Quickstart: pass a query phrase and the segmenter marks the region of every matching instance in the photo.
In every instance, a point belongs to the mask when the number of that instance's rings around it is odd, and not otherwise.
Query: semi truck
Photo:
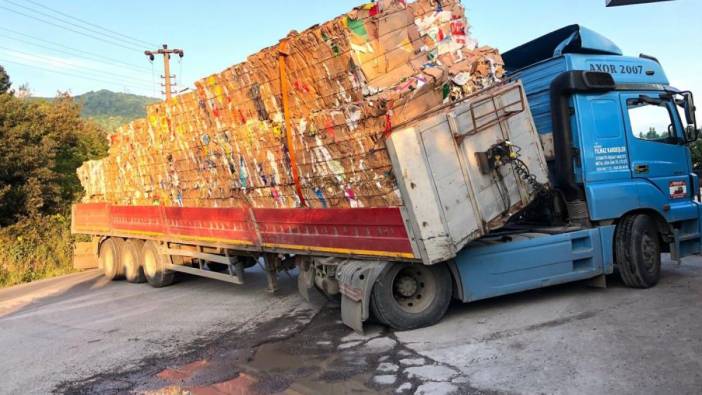
[[[452,300],[469,302],[576,281],[590,280],[596,286],[606,286],[606,276],[616,272],[629,288],[655,287],[661,276],[661,254],[667,251],[675,262],[702,251],[699,177],[693,172],[690,145],[698,139],[693,93],[672,88],[659,61],[652,56],[626,57],[612,40],[576,24],[555,31],[503,54],[509,77],[490,92],[481,92],[465,104],[454,104],[451,111],[428,115],[415,125],[396,125],[386,140],[405,206],[399,208],[361,209],[257,209],[117,206],[105,203],[75,204],[72,219],[73,233],[95,236],[100,264],[108,278],[126,277],[130,282],[147,282],[156,288],[173,284],[177,271],[242,285],[246,269],[262,264],[271,292],[277,289],[277,273],[298,268],[298,290],[311,303],[339,296],[343,322],[360,333],[369,317],[400,331],[436,324],[445,314]],[[470,171],[499,177],[505,169],[518,175],[516,184],[528,184],[532,198],[525,199],[523,188],[498,183],[494,207],[507,209],[505,223],[491,224],[480,213],[487,207]],[[433,147],[455,147],[456,159],[439,154]],[[479,142],[483,127],[498,131]],[[477,230],[481,236],[476,241],[466,233]],[[521,151],[532,143],[540,149],[528,150]],[[422,218],[442,218],[439,222]]]

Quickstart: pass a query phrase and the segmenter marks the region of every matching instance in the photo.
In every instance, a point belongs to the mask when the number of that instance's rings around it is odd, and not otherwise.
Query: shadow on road
[[[0,290],[0,319],[18,316],[52,304],[63,302],[75,298],[81,297],[97,291],[109,291],[114,290],[119,293],[133,291],[143,292],[148,289],[155,293],[161,289],[151,289],[148,284],[130,284],[123,280],[117,281],[108,281],[97,269],[21,285],[14,287]],[[265,274],[260,267],[252,267],[245,272],[245,285],[236,285],[176,272],[176,281],[172,286],[163,289],[170,289],[174,287],[189,287],[191,292],[202,292],[215,300],[221,297],[226,297],[234,292],[248,294],[259,292],[263,294],[272,295],[265,291],[267,284]],[[274,296],[278,297],[286,297],[296,292],[295,272],[280,273],[279,290]]]

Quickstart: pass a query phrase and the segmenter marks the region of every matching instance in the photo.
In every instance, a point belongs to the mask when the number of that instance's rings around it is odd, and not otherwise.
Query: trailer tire
[[[130,239],[126,241],[123,249],[123,253],[121,261],[124,267],[125,275],[126,280],[130,283],[143,283],[147,281],[144,273],[142,261],[142,252],[144,241],[135,239]]]
[[[166,255],[160,254],[159,247],[157,243],[153,241],[146,241],[142,248],[141,261],[143,265],[143,270],[147,281],[152,287],[159,288],[169,286],[174,282],[175,276],[175,272],[165,269],[169,259]]]
[[[371,311],[378,320],[396,330],[409,330],[433,325],[442,319],[449,307],[453,291],[453,284],[450,272],[445,265],[428,266],[419,264],[411,264],[395,263],[390,265],[380,274],[373,287],[371,299]]]
[[[615,235],[615,251],[616,265],[622,281],[629,287],[644,289],[653,287],[659,282],[661,275],[661,248],[659,235],[655,221],[650,216],[643,214],[636,214],[624,218],[617,227]]]
[[[124,241],[119,238],[115,238],[111,237],[102,242],[99,249],[99,257],[100,267],[102,267],[104,275],[111,281],[115,281],[124,278],[124,268],[121,261],[122,252],[124,249]]]

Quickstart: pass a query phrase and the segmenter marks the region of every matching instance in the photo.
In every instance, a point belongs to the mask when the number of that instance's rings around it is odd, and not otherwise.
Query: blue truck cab
[[[396,329],[407,330],[436,323],[445,313],[452,298],[470,302],[565,283],[588,280],[593,286],[606,287],[607,276],[616,272],[628,287],[649,288],[655,286],[661,277],[662,254],[669,251],[673,260],[701,252],[701,210],[699,181],[693,170],[689,145],[696,141],[700,132],[697,127],[693,94],[672,87],[660,63],[651,56],[627,57],[610,39],[578,25],[572,25],[546,35],[503,54],[509,82],[521,81],[548,165],[548,183],[541,183],[522,162],[520,176],[532,181],[533,202],[516,214],[504,213],[510,218],[506,225],[467,245],[451,260],[430,266],[384,262],[347,262],[335,270],[341,287],[354,290],[353,299],[345,293],[341,304],[343,322],[359,331],[372,310],[379,321]],[[519,160],[519,148],[504,140],[498,141],[485,152],[473,152],[484,172],[513,171]],[[301,293],[310,299],[307,285],[301,284]]]
[[[536,215],[542,222],[527,228],[522,224],[472,244],[459,254],[455,263],[460,281],[460,298],[466,302],[577,280],[600,279],[617,269],[624,283],[634,288],[647,288],[655,285],[660,277],[661,252],[670,252],[674,260],[701,252],[700,225],[699,181],[693,170],[689,145],[698,138],[693,94],[671,87],[661,64],[651,56],[627,57],[612,41],[584,27],[571,25],[511,50],[503,55],[510,79],[522,80],[548,162],[552,189],[543,205],[548,213]]]

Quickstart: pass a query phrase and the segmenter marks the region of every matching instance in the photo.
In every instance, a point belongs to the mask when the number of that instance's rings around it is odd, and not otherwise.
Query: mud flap
[[[340,265],[337,269],[337,278],[342,296],[341,306],[342,318],[343,323],[348,326],[358,333],[363,334],[363,322],[369,318],[370,312],[370,301],[372,289],[375,282],[378,277],[389,264],[389,262],[349,261]]]
[[[593,288],[606,289],[607,287],[607,282],[606,275],[602,275],[598,276],[591,279],[587,281],[587,286]]]

